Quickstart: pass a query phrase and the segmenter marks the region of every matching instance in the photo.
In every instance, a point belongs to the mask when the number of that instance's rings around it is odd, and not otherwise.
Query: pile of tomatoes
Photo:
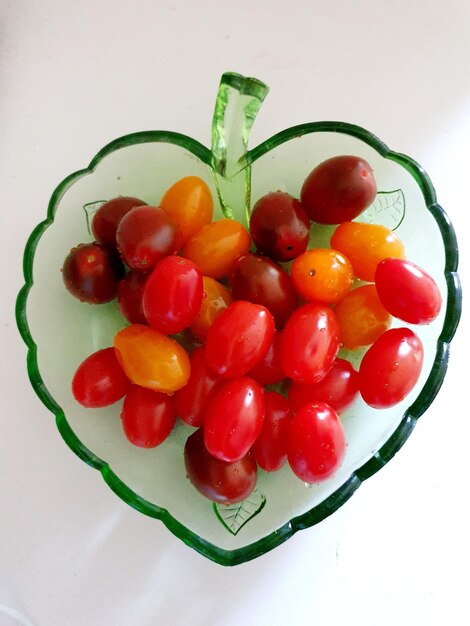
[[[245,499],[255,487],[258,467],[271,473],[288,462],[296,476],[309,484],[324,480],[335,474],[345,455],[346,439],[339,416],[359,395],[373,408],[387,408],[403,400],[419,378],[423,360],[423,343],[408,326],[390,328],[392,316],[409,324],[428,324],[437,317],[442,302],[436,282],[422,269],[406,259],[403,243],[384,226],[352,221],[376,198],[376,184],[369,164],[357,156],[338,156],[321,163],[307,176],[298,199],[282,191],[268,193],[253,205],[248,231],[234,219],[213,220],[213,200],[206,182],[195,176],[184,177],[167,190],[158,206],[149,206],[136,197],[116,197],[101,206],[92,219],[93,242],[75,247],[66,258],[62,269],[65,285],[74,296],[87,303],[104,303],[116,298],[127,325],[115,335],[114,345],[90,355],[78,368],[72,382],[73,396],[85,407],[105,407],[124,398],[121,415],[124,433],[135,446],[156,447],[169,436],[177,419],[196,429],[188,438],[183,453],[188,477],[197,489],[212,501],[231,503]],[[328,248],[308,248],[310,235],[323,224],[337,224]],[[341,346],[351,350],[370,345],[357,371],[348,361],[337,356]]]

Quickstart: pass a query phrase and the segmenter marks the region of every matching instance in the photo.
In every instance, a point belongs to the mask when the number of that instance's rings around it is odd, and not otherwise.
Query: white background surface
[[[253,129],[252,146],[285,127],[306,121],[336,119],[364,125],[394,149],[413,156],[427,170],[459,236],[463,285],[469,270],[468,175],[470,137],[470,5],[467,0],[375,1],[259,0],[228,3],[211,1],[0,0],[0,252],[1,256],[0,463],[0,626],[50,626],[259,625],[304,624],[376,626],[431,626],[468,624],[469,494],[468,346],[468,316],[464,315],[452,347],[449,371],[441,392],[397,457],[369,481],[333,516],[253,562],[230,569],[209,562],[176,539],[161,524],[134,511],[117,498],[94,471],[78,459],[61,440],[52,416],[36,397],[27,379],[24,347],[14,322],[14,302],[22,281],[22,250],[32,228],[44,218],[50,193],[67,174],[82,167],[111,139],[133,131],[159,128],[180,131],[208,144],[212,111],[220,74],[227,69],[258,77],[272,88]]]

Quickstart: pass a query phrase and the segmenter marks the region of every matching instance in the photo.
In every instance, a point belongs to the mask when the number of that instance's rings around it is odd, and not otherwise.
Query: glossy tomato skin
[[[256,380],[259,384],[264,385],[276,384],[286,378],[282,366],[281,357],[282,331],[275,331],[271,344],[262,360],[247,374]]]
[[[315,248],[307,251],[295,259],[291,269],[292,280],[296,291],[304,300],[331,303],[335,303],[341,300],[351,289],[354,277],[353,269],[348,259],[341,253],[333,249]]]
[[[208,224],[212,221],[213,209],[213,202],[212,195],[208,186],[202,179],[196,176],[187,176],[175,182],[165,193],[160,203],[160,207],[172,216],[173,220],[179,225],[183,244],[200,230],[204,225]]]
[[[281,361],[285,374],[293,380],[303,384],[312,384],[317,383],[326,376],[332,366],[340,345],[339,326],[334,312],[328,305],[319,303],[309,303],[298,308],[293,314],[287,323],[283,333],[281,348]]]
[[[63,281],[68,291],[75,297],[81,301],[93,304],[100,304],[109,302],[116,297],[120,280],[124,275],[124,267],[115,251],[105,247],[97,242],[86,244],[81,244],[71,250],[64,262],[62,270]]]
[[[223,219],[205,225],[194,235],[187,242],[183,249],[183,256],[193,261],[201,271],[203,275],[218,279],[228,276],[237,259],[249,251],[251,243],[250,235],[240,223],[232,219]]]
[[[258,251],[276,261],[290,261],[306,250],[308,243],[310,221],[300,202],[288,193],[279,191],[266,194],[255,203],[250,219],[250,232]]]
[[[172,217],[159,207],[144,206],[134,208],[123,217],[118,226],[116,236],[117,245],[123,259],[130,268],[142,272],[150,272],[160,260],[169,255],[176,253],[181,245],[181,235],[178,225],[173,221]]]
[[[208,452],[204,443],[204,433],[202,429],[198,429],[186,441],[184,452],[185,465],[188,478],[195,488],[209,500],[223,504],[237,503],[247,498],[255,488],[257,479],[257,465],[250,453],[237,461],[230,463],[217,459]]]
[[[246,300],[266,307],[272,313],[277,328],[282,328],[295,308],[297,299],[292,281],[288,273],[278,264],[264,256],[256,254],[248,254],[239,258],[230,276],[230,284],[234,300]]]
[[[288,462],[295,475],[306,483],[318,483],[331,477],[340,466],[344,458],[346,449],[346,437],[341,423],[335,411],[327,404],[323,402],[315,402],[306,405],[295,414],[292,420],[288,443]]]
[[[217,317],[208,332],[205,347],[206,361],[214,372],[225,378],[229,378],[242,376],[248,372],[260,362],[266,354],[272,341],[275,329],[274,320],[271,314],[265,307],[245,301],[235,301]]]
[[[389,257],[404,258],[405,252],[403,244],[396,234],[384,226],[377,224],[350,222],[344,222],[335,229],[330,241],[331,247],[343,253],[349,260],[353,268],[356,278],[373,283],[377,266],[382,260]]]
[[[145,284],[148,276],[140,272],[129,271],[126,275],[120,282],[118,288],[118,305],[121,313],[131,324],[147,324],[142,305],[142,298]]]
[[[158,446],[168,437],[175,423],[176,416],[173,398],[166,394],[153,391],[133,384],[124,400],[121,415],[123,430],[128,440],[137,447],[150,448]]]
[[[107,246],[116,247],[116,234],[118,226],[122,218],[132,209],[138,206],[143,206],[148,204],[138,198],[126,196],[119,196],[104,203],[97,211],[93,217],[91,227],[93,234],[97,241]]]
[[[75,374],[72,381],[72,391],[75,398],[82,406],[89,408],[98,408],[108,406],[120,400],[130,389],[131,384],[124,372],[115,355],[113,348],[107,348],[95,352],[82,362]]]
[[[206,362],[204,348],[200,347],[193,352],[190,357],[191,373],[187,384],[181,389],[175,393],[175,401],[177,414],[184,423],[194,427],[199,427],[203,425],[205,417],[205,411],[207,406],[224,381],[210,369]]]
[[[387,408],[400,402],[414,387],[419,377],[423,362],[423,346],[419,337],[407,328],[393,328],[382,334],[364,355],[359,370],[359,390],[365,402],[375,408]]]
[[[118,361],[122,366],[127,376],[134,384],[165,393],[172,393],[186,385],[190,375],[190,362],[187,353],[178,342],[145,325],[133,324],[119,331],[114,338],[114,347]]]
[[[324,224],[338,224],[355,218],[368,206],[372,203],[376,195],[376,184],[371,167],[364,159],[354,156],[347,155],[330,158],[318,165],[307,177],[302,187],[301,194],[301,203],[312,221]]]
[[[287,445],[291,423],[291,416],[288,402],[283,396],[276,392],[269,392],[264,395],[265,401],[265,415],[263,427],[252,448],[252,453],[258,465],[266,471],[276,471],[283,466],[287,458]]]
[[[330,370],[324,378],[318,383],[311,385],[303,385],[294,381],[289,388],[288,397],[291,410],[294,414],[307,404],[314,402],[324,402],[329,405],[332,409],[338,413],[342,412],[352,404],[358,393],[358,374],[350,362],[340,358],[336,358]]]
[[[202,275],[199,269],[189,260],[179,256],[169,256],[159,262],[147,280],[143,294],[142,304],[145,317],[152,328],[164,334],[176,334],[182,331],[194,322],[200,310],[203,298],[203,286]]]
[[[244,457],[249,451],[262,429],[265,411],[264,394],[262,387],[252,379],[248,377],[240,377],[226,381],[214,396],[207,408],[204,424],[204,440],[207,450],[218,459],[228,462],[234,462]]]
[[[431,323],[438,315],[442,304],[442,300],[438,286],[432,277],[424,270],[410,261],[394,258],[387,258],[377,265],[375,277],[377,292],[383,305],[391,315],[409,323],[422,325]]]
[[[209,329],[214,321],[222,311],[226,309],[233,301],[232,293],[223,285],[211,277],[203,276],[203,300],[198,314],[195,320],[191,325],[190,329],[196,339],[201,342],[205,341]]]

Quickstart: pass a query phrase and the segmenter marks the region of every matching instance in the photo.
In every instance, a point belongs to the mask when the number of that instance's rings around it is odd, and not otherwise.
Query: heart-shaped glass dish
[[[100,151],[87,168],[70,175],[53,191],[46,219],[33,230],[24,253],[25,284],[17,297],[17,325],[28,347],[27,365],[32,385],[42,402],[55,414],[59,431],[73,452],[100,472],[113,491],[137,510],[163,521],[169,530],[200,553],[224,565],[234,565],[256,557],[272,549],[301,529],[317,524],[343,504],[364,480],[384,466],[405,442],[415,424],[437,394],[446,372],[449,344],[460,318],[461,293],[457,275],[457,246],[453,228],[436,199],[432,183],[420,166],[409,157],[389,150],[377,137],[357,126],[339,122],[308,123],[282,131],[251,150],[247,150],[249,131],[268,90],[260,81],[228,72],[222,78],[215,107],[211,150],[183,134],[161,131],[140,132],[114,140]],[[70,383],[78,364],[94,351],[112,345],[114,333],[125,325],[115,302],[97,306],[84,305],[70,296],[64,287],[60,271],[65,256],[74,245],[91,240],[83,208],[119,195],[137,196],[150,204],[158,204],[166,188],[185,175],[197,175],[209,184],[217,204],[215,217],[230,216],[246,224],[250,208],[263,194],[280,189],[298,197],[304,177],[321,161],[339,154],[352,154],[365,158],[373,168],[379,191],[376,202],[359,218],[392,227],[404,243],[408,258],[426,269],[438,283],[444,302],[440,316],[431,325],[417,328],[425,350],[425,362],[417,386],[405,400],[388,410],[376,411],[359,399],[341,417],[349,443],[344,464],[332,479],[307,488],[287,467],[271,474],[260,471],[256,490],[243,504],[230,507],[213,505],[196,491],[186,478],[182,452],[185,440],[194,429],[179,423],[163,445],[149,450],[133,447],[124,436],[119,420],[120,404],[103,409],[85,410],[73,400]],[[313,245],[327,244],[333,227],[322,227],[312,239]],[[357,366],[365,350],[342,354]]]

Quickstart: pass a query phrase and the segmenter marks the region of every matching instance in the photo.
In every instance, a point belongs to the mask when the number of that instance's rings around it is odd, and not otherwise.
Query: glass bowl
[[[269,88],[258,80],[231,73],[222,75],[214,112],[211,150],[183,134],[161,131],[140,132],[116,139],[99,151],[88,167],[70,175],[53,191],[46,218],[32,232],[24,253],[25,283],[17,299],[17,323],[28,349],[27,363],[31,384],[41,400],[55,415],[58,429],[67,444],[84,461],[100,471],[106,482],[119,497],[142,513],[161,520],[173,534],[205,556],[223,565],[234,565],[255,558],[282,543],[299,530],[314,525],[337,510],[367,478],[383,467],[403,445],[419,418],[435,398],[445,375],[451,339],[460,319],[461,293],[456,272],[458,257],[455,233],[443,209],[438,205],[432,183],[419,165],[409,157],[392,151],[368,130],[342,122],[313,122],[286,129],[249,151],[247,147],[250,129]],[[120,403],[104,409],[86,410],[73,400],[70,383],[77,366],[93,351],[112,345],[114,333],[125,325],[115,303],[93,306],[80,303],[65,290],[60,271],[65,256],[74,245],[91,240],[84,208],[89,212],[103,201],[119,195],[135,196],[156,205],[167,188],[182,176],[198,175],[210,186],[217,204],[215,217],[231,216],[246,224],[250,206],[266,192],[282,189],[298,197],[304,177],[321,161],[338,154],[353,154],[365,158],[373,167],[379,191],[376,201],[359,219],[381,223],[394,229],[403,242],[409,259],[424,267],[437,281],[445,302],[437,321],[416,330],[424,344],[425,356],[421,377],[411,394],[397,406],[377,412],[359,398],[341,417],[349,444],[344,462],[334,477],[320,484],[307,486],[293,475],[288,466],[273,474],[260,471],[256,491],[243,503],[231,506],[214,505],[194,489],[186,477],[182,454],[184,442],[193,429],[179,422],[163,445],[150,450],[133,447],[124,436],[120,422]],[[317,229],[314,244],[327,243],[334,226]],[[358,365],[365,350],[346,353],[339,353]]]

